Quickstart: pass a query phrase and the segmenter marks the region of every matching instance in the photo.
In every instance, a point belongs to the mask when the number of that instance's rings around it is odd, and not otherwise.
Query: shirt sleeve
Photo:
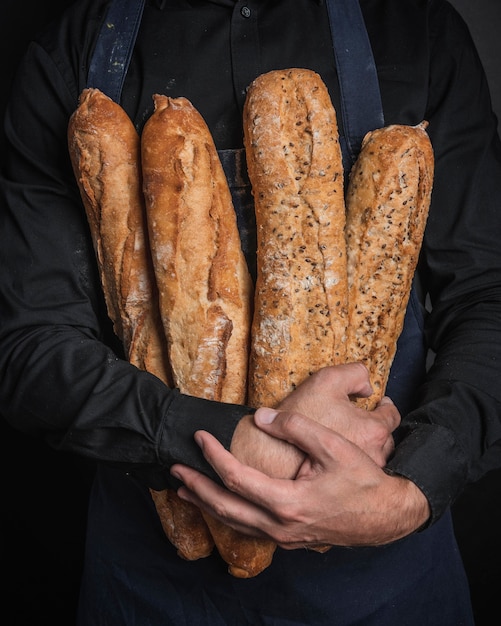
[[[430,137],[435,150],[435,177],[432,201],[423,247],[420,273],[432,304],[426,327],[429,343],[435,355],[422,390],[418,407],[404,419],[397,437],[398,445],[387,470],[412,479],[428,497],[432,511],[431,522],[435,521],[459,494],[466,482],[475,480],[493,466],[490,451],[501,439],[501,387],[499,380],[501,357],[501,257],[499,249],[501,238],[501,147],[484,72],[466,26],[454,9],[442,2],[430,2],[430,78],[427,111]]]
[[[154,376],[138,369],[126,361],[107,316],[88,226],[69,160],[66,141],[68,118],[76,106],[78,91],[51,56],[39,45],[33,43],[21,68],[11,96],[5,126],[8,148],[7,166],[2,179],[0,225],[0,373],[1,379],[0,404],[7,420],[16,428],[44,438],[56,448],[77,453],[130,470],[143,470],[151,485],[158,488],[168,475],[167,469],[174,462],[186,463],[213,475],[193,440],[193,434],[199,427],[210,431],[228,448],[235,427],[241,417],[249,412],[248,408],[190,398],[170,389]]]

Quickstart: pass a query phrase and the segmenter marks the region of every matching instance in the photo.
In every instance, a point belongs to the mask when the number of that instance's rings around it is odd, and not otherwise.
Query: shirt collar
[[[213,3],[220,4],[230,6],[234,4],[236,0],[206,0],[208,1],[215,2]],[[154,0],[154,2],[157,6],[158,8],[163,9],[166,0]],[[323,4],[324,0],[312,0],[314,1],[318,4]]]

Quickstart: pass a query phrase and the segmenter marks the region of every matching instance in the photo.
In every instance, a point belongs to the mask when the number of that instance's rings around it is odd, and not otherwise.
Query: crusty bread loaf
[[[426,122],[416,126],[392,125],[371,132],[365,137],[360,154],[350,174],[346,198],[347,212],[346,236],[348,253],[349,307],[347,349],[350,360],[364,362],[368,368],[374,393],[367,399],[359,399],[356,403],[369,409],[373,408],[385,393],[389,372],[396,350],[396,344],[402,330],[412,282],[419,256],[430,203],[433,182],[434,162],[433,150],[426,129]]]
[[[144,185],[152,253],[160,294],[160,307],[167,340],[174,382],[184,394],[220,401],[243,404],[246,398],[248,359],[253,287],[242,250],[230,191],[209,130],[197,110],[184,98],[171,99],[165,96],[154,95],[155,111],[146,124],[142,136],[142,157]],[[275,547],[273,543],[248,537],[204,514],[221,557],[227,562],[232,575],[245,578],[255,576],[270,564]]]
[[[127,114],[120,106],[97,89],[87,89],[81,93],[79,106],[70,119],[68,130],[68,140],[70,156],[85,208],[97,257],[101,280],[109,315],[113,322],[115,332],[123,343],[130,362],[142,369],[154,374],[168,384],[171,380],[165,339],[160,319],[155,278],[149,249],[140,162],[140,138]],[[181,501],[173,490],[150,491],[164,530],[182,558],[191,560],[210,555],[214,545],[211,535],[198,509],[192,505]]]
[[[244,109],[244,134],[247,162],[255,204],[258,239],[258,265],[249,370],[249,402],[255,406],[274,406],[311,373],[325,366],[345,361],[345,341],[347,306],[346,248],[344,235],[345,215],[342,160],[335,112],[327,90],[319,75],[306,69],[276,70],[260,76],[250,85]]]
[[[122,108],[96,89],[84,90],[68,128],[69,152],[90,226],[108,311],[131,363],[194,396],[241,404],[246,401],[247,361],[250,350],[248,402],[256,406],[275,405],[314,370],[349,359],[363,361],[369,368],[374,395],[358,404],[372,409],[383,395],[402,326],[427,217],[433,180],[433,153],[424,123],[416,127],[390,126],[368,134],[349,180],[345,214],[343,176],[335,113],[321,79],[309,70],[291,69],[264,74],[250,86],[244,113],[245,144],[256,209],[258,232],[258,269],[251,346],[248,339],[252,312],[252,286],[241,248],[231,198],[210,134],[201,117],[187,100],[155,96],[155,113],[145,126],[141,148],[138,134]],[[270,565],[276,545],[271,542],[245,537],[178,498],[174,490],[150,491],[165,533],[183,558],[192,560],[209,555],[215,542],[234,577],[253,577]],[[144,171],[144,196],[141,189],[141,157]],[[144,221],[146,197],[148,224]]]
[[[142,153],[143,181],[152,254],[159,291],[160,310],[168,344],[169,358],[175,383],[183,393],[228,402],[245,401],[252,285],[240,242],[230,191],[210,133],[203,119],[186,98],[171,99],[166,96],[154,95],[155,111],[145,125],[142,135]]]

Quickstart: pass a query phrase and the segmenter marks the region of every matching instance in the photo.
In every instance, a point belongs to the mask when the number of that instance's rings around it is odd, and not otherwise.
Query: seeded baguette
[[[167,384],[171,384],[171,375],[167,357],[167,348],[161,323],[156,284],[149,247],[144,198],[142,190],[140,138],[127,114],[118,104],[97,89],[86,89],[81,94],[78,107],[70,119],[68,130],[68,143],[71,160],[86,212],[96,253],[106,305],[116,334],[121,340],[129,360],[132,364],[157,376]],[[173,490],[154,491],[150,490],[162,527],[182,558],[192,560],[207,556],[212,552],[214,541],[198,509],[192,505],[181,501]]]
[[[154,95],[155,111],[146,124],[142,136],[142,157],[145,195],[153,259],[160,292],[160,305],[174,381],[183,393],[212,400],[241,404],[246,402],[249,341],[253,287],[242,250],[231,194],[209,130],[198,112],[187,99]],[[203,514],[219,553],[228,565],[228,570],[234,577],[245,578],[256,576],[270,564],[275,548],[272,542],[250,538]]]
[[[350,174],[346,202],[347,219],[346,232],[348,259],[349,309],[347,339],[347,352],[351,360],[364,362],[368,368],[374,393],[368,399],[358,399],[356,403],[368,409],[374,408],[384,394],[398,339],[401,333],[414,275],[421,247],[431,199],[434,171],[434,155],[426,129],[428,123],[424,122],[416,126],[392,125],[368,133],[363,142],[360,154]]]
[[[260,76],[249,87],[244,110],[244,135],[248,170],[254,196],[258,237],[257,274],[249,369],[249,402],[255,406],[274,406],[313,372],[325,366],[345,362],[346,355],[347,293],[347,265],[344,233],[345,215],[342,160],[335,112],[327,90],[319,75],[308,69],[276,70]]]

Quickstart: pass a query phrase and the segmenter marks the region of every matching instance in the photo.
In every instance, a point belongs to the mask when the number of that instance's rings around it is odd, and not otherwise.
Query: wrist
[[[235,429],[229,450],[240,462],[250,466],[274,478],[294,478],[304,458],[304,454],[294,446],[282,440],[272,437],[255,426],[253,415],[247,415],[242,418]]]
[[[395,539],[401,538],[418,531],[424,527],[428,523],[431,513],[429,502],[424,493],[408,478],[390,473],[385,470],[391,483],[391,488],[394,492],[396,497],[395,506],[399,512],[397,523],[395,527],[396,535]]]

